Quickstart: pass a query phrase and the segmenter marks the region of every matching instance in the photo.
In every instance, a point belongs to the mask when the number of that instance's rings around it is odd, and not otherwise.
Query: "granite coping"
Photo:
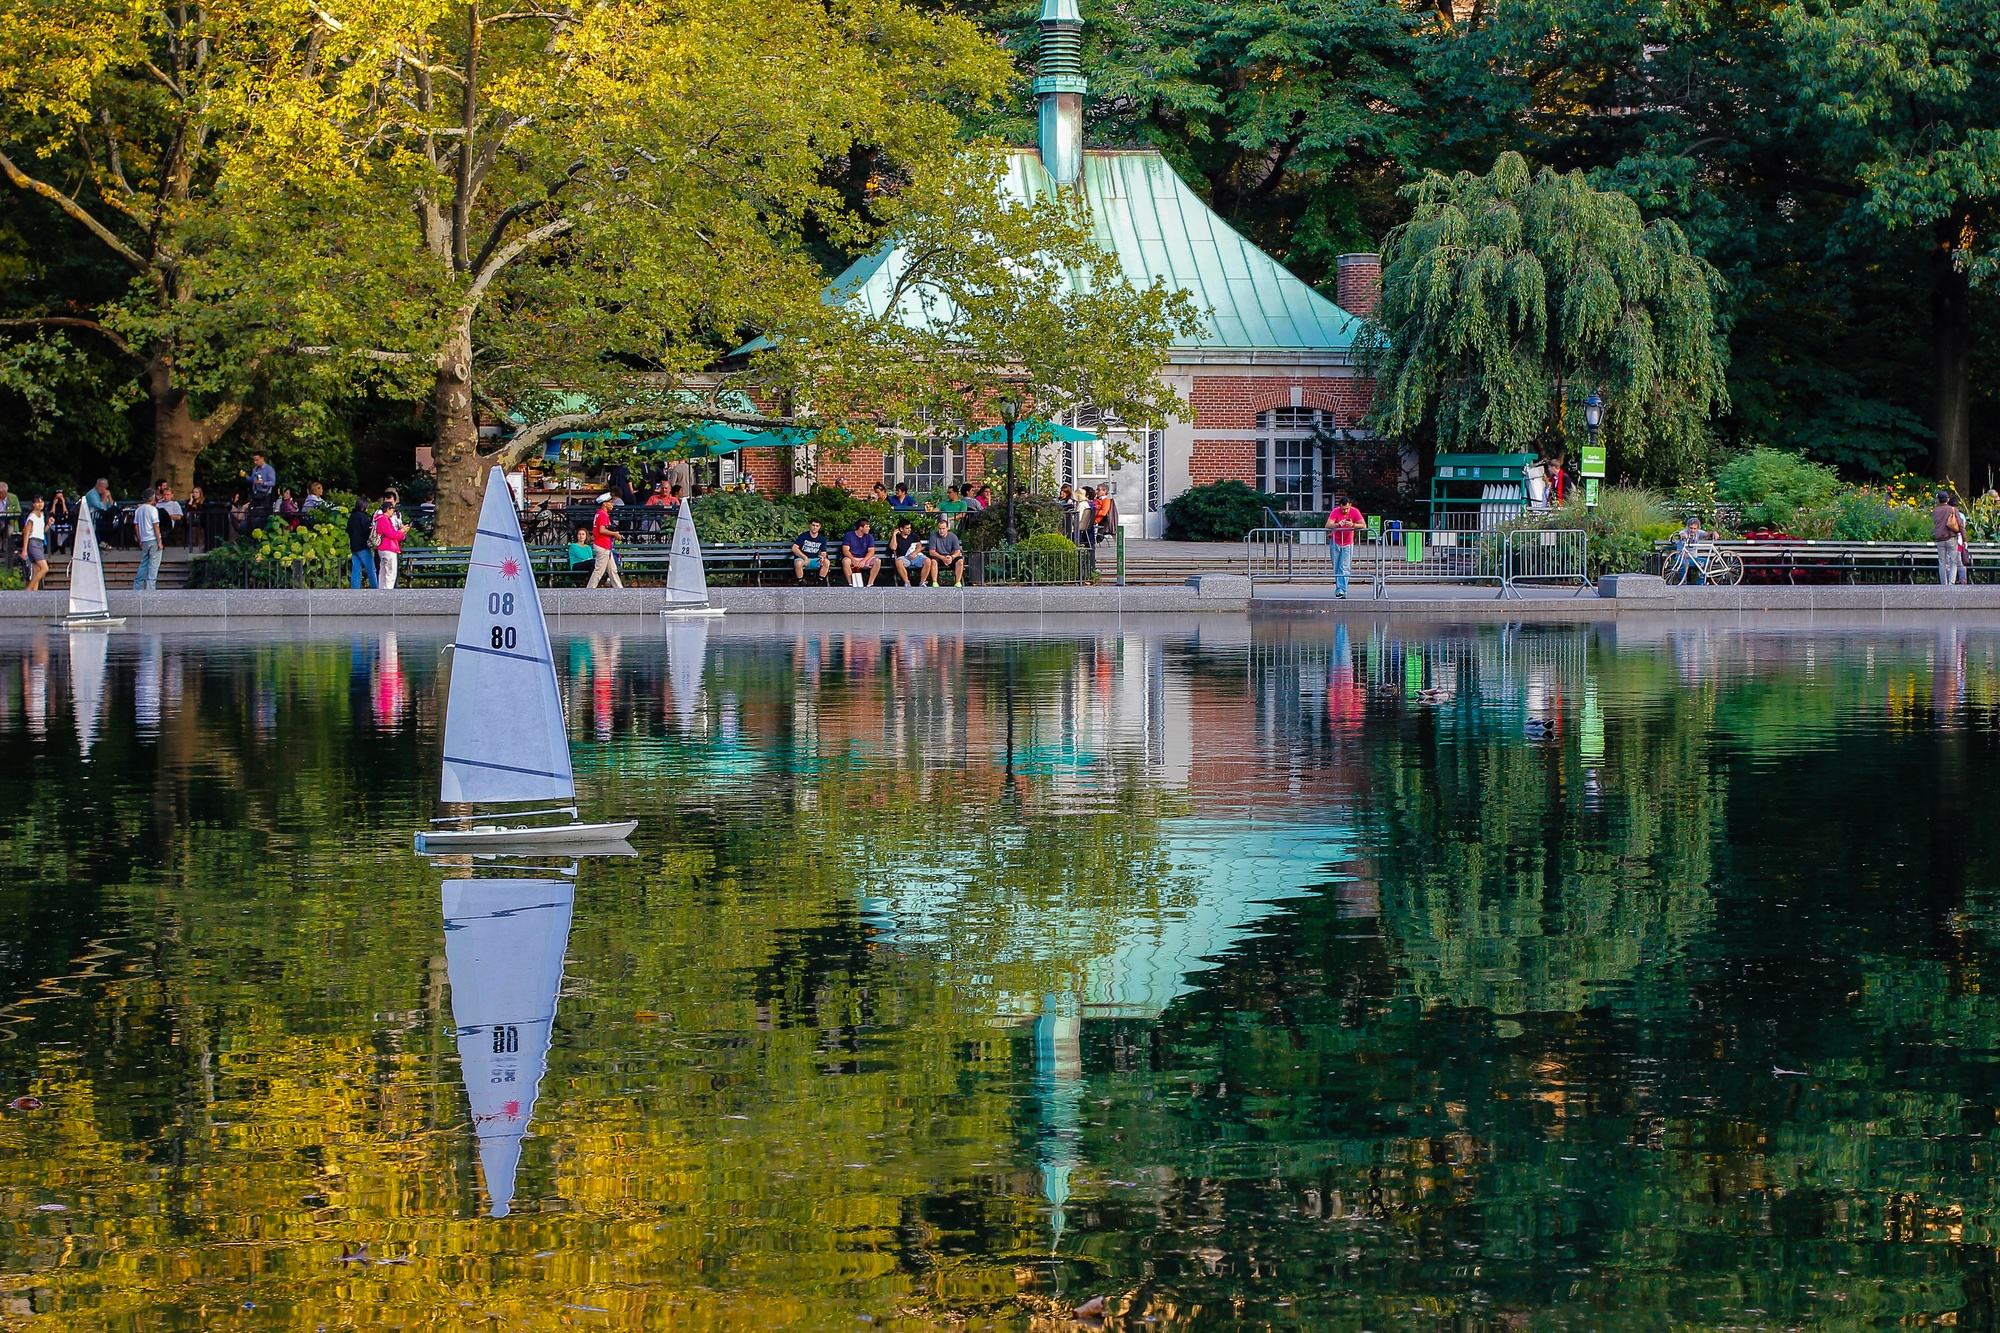
[[[728,588],[712,590],[712,602],[735,614],[840,616],[1098,614],[1246,611],[1250,601],[1247,584],[1241,588],[1202,590],[1190,587],[1077,586],[915,589]],[[112,614],[132,619],[327,618],[450,618],[458,615],[462,598],[458,589],[336,590],[112,590],[109,595]],[[656,615],[670,606],[662,589],[542,590],[543,609],[552,618]],[[0,592],[0,619],[55,619],[67,608],[65,593]]]
[[[1274,615],[1441,615],[1477,619],[1599,620],[1622,616],[1696,613],[2000,611],[2000,585],[1951,586],[1894,584],[1675,588],[1640,596],[1539,596],[1520,599],[1426,595],[1418,590],[1380,600],[1358,590],[1345,601],[1301,593],[1297,585],[1254,587],[1242,576],[1207,576],[1196,586],[1080,586],[914,589],[725,588],[713,590],[714,603],[738,615],[867,617],[1175,614],[1254,611]],[[231,590],[111,591],[112,613],[141,620],[303,617],[349,619],[451,618],[459,611],[461,593],[457,589],[337,590]],[[543,603],[551,618],[652,616],[669,607],[663,589],[543,590]],[[64,593],[0,592],[0,620],[53,620],[67,607]]]

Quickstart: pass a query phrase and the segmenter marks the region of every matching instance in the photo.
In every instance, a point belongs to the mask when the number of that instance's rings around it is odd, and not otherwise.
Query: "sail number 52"
[[[487,597],[489,614],[510,616],[514,614],[515,594],[494,592]],[[491,647],[497,649],[511,649],[517,646],[517,634],[514,627],[494,625],[491,629]]]

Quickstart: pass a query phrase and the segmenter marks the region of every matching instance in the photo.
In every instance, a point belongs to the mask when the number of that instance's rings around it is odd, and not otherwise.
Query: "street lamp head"
[[[1593,432],[1601,426],[1603,411],[1603,400],[1598,393],[1592,392],[1585,401],[1584,407],[1586,424]]]
[[[1019,422],[1022,404],[1018,396],[1010,393],[1001,395],[997,401],[997,408],[1002,422],[1010,428]]]

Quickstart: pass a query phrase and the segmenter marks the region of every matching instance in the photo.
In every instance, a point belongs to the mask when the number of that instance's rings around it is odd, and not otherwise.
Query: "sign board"
[[[1598,492],[1600,483],[1598,479],[1593,477],[1585,479],[1585,501],[1587,507],[1596,505],[1598,498]]]
[[[1584,446],[1581,451],[1581,462],[1579,475],[1585,478],[1604,478],[1606,474],[1606,449],[1602,446]]]
[[[1366,530],[1367,536],[1370,541],[1378,540],[1381,534],[1382,520],[1380,515],[1366,516]]]

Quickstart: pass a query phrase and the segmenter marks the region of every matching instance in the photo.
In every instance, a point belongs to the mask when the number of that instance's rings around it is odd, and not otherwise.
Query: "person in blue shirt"
[[[893,495],[890,500],[890,504],[893,509],[900,511],[914,510],[917,506],[916,501],[909,495],[907,485],[900,482],[895,486]]]
[[[871,530],[871,522],[863,517],[843,541],[843,570],[850,584],[854,583],[857,576],[865,570],[867,574],[866,585],[871,587],[879,574],[881,563]]]
[[[828,581],[830,573],[830,559],[827,553],[828,540],[823,533],[821,521],[813,518],[806,531],[795,536],[791,547],[796,581],[803,583],[808,571],[816,572],[824,585]]]
[[[274,499],[277,483],[277,475],[274,468],[267,463],[262,453],[252,453],[252,465],[248,477],[253,502],[269,503]]]

